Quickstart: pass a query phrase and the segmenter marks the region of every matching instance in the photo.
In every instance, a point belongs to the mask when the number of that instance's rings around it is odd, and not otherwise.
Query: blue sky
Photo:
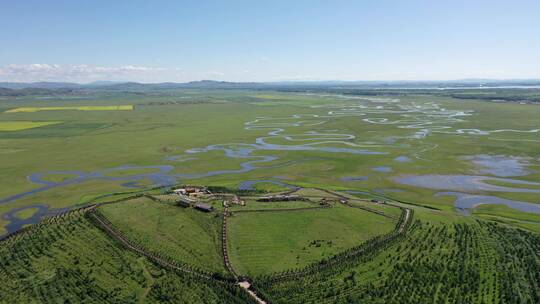
[[[325,80],[428,80],[478,78],[540,78],[540,1],[460,1],[415,1],[361,1],[279,1],[99,1],[8,0],[0,2],[0,81],[67,81],[86,82],[98,80],[129,80],[146,82],[179,81],[210,79],[237,81]]]

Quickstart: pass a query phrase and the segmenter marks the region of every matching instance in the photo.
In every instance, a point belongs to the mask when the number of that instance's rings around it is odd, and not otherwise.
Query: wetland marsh
[[[380,188],[397,189],[391,191],[392,197],[418,201],[447,211],[453,204],[435,194],[441,191],[456,191],[463,193],[488,195],[509,201],[536,204],[540,188],[536,139],[539,135],[538,107],[530,105],[494,104],[483,102],[464,102],[433,96],[405,96],[401,98],[386,98],[335,94],[267,93],[201,91],[177,94],[179,98],[209,98],[218,94],[225,102],[219,104],[144,106],[153,100],[160,101],[168,97],[110,97],[106,102],[96,99],[91,107],[89,100],[59,101],[46,101],[51,111],[19,111],[20,108],[38,108],[44,101],[30,98],[2,104],[3,110],[2,119],[66,121],[63,125],[79,124],[88,126],[71,134],[59,134],[60,126],[51,125],[35,129],[4,132],[0,136],[3,147],[16,147],[22,152],[5,154],[1,165],[4,172],[14,172],[1,176],[6,187],[1,190],[0,213],[9,214],[18,208],[39,204],[54,209],[84,204],[88,197],[84,189],[87,184],[100,184],[94,196],[180,183],[217,184],[251,189],[257,180],[278,185],[285,182],[272,177],[279,175],[288,176],[287,187],[308,185],[341,189],[375,191]],[[113,103],[130,111],[95,111],[82,115],[66,109],[110,109],[104,103]],[[39,145],[43,134],[55,145]],[[3,217],[3,225],[9,225],[11,217]],[[63,191],[76,184],[78,191]],[[38,219],[45,214],[36,212],[32,219]],[[245,96],[251,96],[248,102],[242,101]],[[520,116],[519,122],[509,118]],[[503,119],[490,119],[494,115]],[[456,208],[461,208],[456,198]]]

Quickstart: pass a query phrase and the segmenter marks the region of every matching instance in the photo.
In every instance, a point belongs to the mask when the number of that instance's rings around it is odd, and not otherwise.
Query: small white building
[[[178,188],[180,189],[175,189],[172,191],[176,194],[181,195],[186,195],[187,193],[186,189],[182,188]]]

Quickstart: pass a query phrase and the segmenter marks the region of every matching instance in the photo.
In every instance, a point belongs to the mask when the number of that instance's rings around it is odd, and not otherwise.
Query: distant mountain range
[[[65,82],[33,82],[29,83],[15,82],[0,82],[0,88],[17,90],[22,89],[93,89],[97,88],[102,89],[120,90],[143,89],[165,89],[188,88],[203,88],[224,87],[228,88],[233,87],[251,87],[265,85],[265,83],[243,82],[231,82],[207,80],[203,80],[197,81],[183,83],[166,82],[160,83],[149,83],[127,82],[100,81],[84,84]]]
[[[540,87],[540,80],[536,79],[526,80],[501,80],[479,79],[465,79],[463,80],[435,81],[321,81],[295,81],[273,82],[232,82],[208,80],[195,81],[184,83],[167,82],[159,83],[120,82],[106,81],[101,81],[84,84],[65,82],[34,82],[30,83],[8,82],[0,82],[0,95],[16,94],[18,90],[52,90],[69,91],[92,90],[133,91],[161,90],[174,89],[196,88],[207,89],[241,89],[288,88],[298,87],[313,88],[348,88],[371,89],[429,89],[452,88],[472,88],[495,87]]]

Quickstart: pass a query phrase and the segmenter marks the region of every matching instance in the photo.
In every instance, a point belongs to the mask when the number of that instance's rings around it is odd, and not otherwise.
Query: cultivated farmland
[[[48,107],[24,107],[16,108],[5,111],[5,113],[31,113],[43,111],[65,111],[69,110],[86,111],[108,111],[129,110],[133,110],[133,105],[122,105],[120,106],[70,106]]]
[[[62,122],[48,121],[41,122],[33,121],[0,121],[0,131],[17,131],[30,129],[37,128],[45,126],[57,124],[61,123]]]

